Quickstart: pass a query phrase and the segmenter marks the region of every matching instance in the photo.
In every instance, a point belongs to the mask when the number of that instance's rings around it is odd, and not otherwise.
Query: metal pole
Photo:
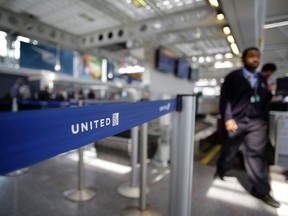
[[[189,96],[182,96],[182,110],[178,115],[178,125],[176,125],[178,128],[178,135],[174,131],[173,146],[174,144],[173,150],[177,148],[176,152],[173,156],[171,163],[172,164],[171,183],[171,196],[170,200],[171,210],[171,216],[191,216],[192,190],[193,165],[194,147],[195,120],[195,106],[196,102],[195,97]]]
[[[84,167],[83,152],[83,147],[79,147],[81,148],[78,148],[78,154],[79,158],[78,163],[78,190],[83,190],[84,188]]]
[[[63,193],[66,198],[72,201],[86,201],[92,199],[95,195],[95,194],[94,190],[87,188],[85,188],[84,169],[83,147],[79,147],[81,148],[78,148],[78,154],[79,158],[78,163],[78,185],[77,189],[73,189],[66,191]],[[79,100],[78,104],[80,108],[81,107],[83,106],[83,100]]]
[[[181,115],[177,112],[176,112],[172,114],[172,138],[170,156],[171,160],[170,162],[171,172],[170,179],[171,177],[170,188],[170,212],[171,216],[177,215],[176,214],[176,206],[177,205],[173,204],[178,198],[176,197],[178,193],[176,193],[177,187],[177,180],[178,176],[177,169],[178,165],[177,161],[178,157],[178,153],[179,145],[178,147],[179,135],[179,115]]]
[[[12,102],[12,112],[17,112],[18,110],[17,98],[15,97],[13,97]]]
[[[139,142],[138,136],[139,128],[138,126],[131,129],[132,146],[131,147],[131,165],[130,182],[127,182],[117,188],[118,193],[123,196],[129,198],[139,198],[140,196],[139,179],[137,174],[138,174],[137,164],[138,160],[138,140]]]
[[[130,182],[131,187],[136,187],[137,185],[137,169],[138,151],[138,137],[139,127],[135,127],[133,128],[132,129],[132,142],[131,159],[131,170]]]
[[[148,125],[149,124],[145,123],[141,126],[140,149],[141,147],[140,162],[141,166],[140,173],[140,202],[139,207],[140,205],[140,211],[145,211],[146,207],[146,193],[147,187],[146,189],[147,183],[147,144],[148,140],[147,137]]]

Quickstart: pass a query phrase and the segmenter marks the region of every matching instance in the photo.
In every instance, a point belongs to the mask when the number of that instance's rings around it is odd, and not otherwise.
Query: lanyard
[[[243,74],[245,78],[246,78],[249,83],[251,87],[254,91],[254,93],[250,98],[250,102],[252,103],[256,103],[260,102],[260,95],[257,94],[258,86],[259,82],[258,84],[258,73],[255,72],[252,82],[251,83],[250,76],[252,75],[247,69],[243,68]]]

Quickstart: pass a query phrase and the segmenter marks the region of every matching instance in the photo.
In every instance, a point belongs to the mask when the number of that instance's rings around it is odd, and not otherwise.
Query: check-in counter
[[[272,111],[270,112],[269,133],[269,137],[272,144],[275,148],[275,165],[281,166],[284,167],[288,167],[288,112]]]

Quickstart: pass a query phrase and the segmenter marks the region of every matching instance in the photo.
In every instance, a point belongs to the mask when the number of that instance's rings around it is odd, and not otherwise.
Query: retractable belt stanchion
[[[171,176],[170,199],[170,216],[191,216],[192,190],[193,165],[194,145],[195,121],[195,107],[196,101],[194,96],[183,95],[178,97],[178,108],[177,106],[178,113],[175,113],[173,121],[173,135],[171,157]]]
[[[24,174],[29,171],[29,168],[21,168],[23,169],[19,169],[15,171],[8,173],[7,176],[11,176],[11,177],[20,175]],[[12,106],[11,111],[14,112],[18,112],[18,107],[17,98],[15,97],[13,97],[12,102]]]
[[[138,159],[138,143],[139,139],[138,138],[139,128],[138,126],[131,129],[132,146],[131,153],[131,165],[130,182],[126,183],[122,184],[124,185],[119,186],[117,190],[119,194],[125,197],[130,198],[139,198],[140,194],[140,191],[138,181],[137,163]]]
[[[80,147],[79,149],[78,147],[78,154],[79,158],[78,163],[78,187],[75,189],[71,189],[67,191],[66,191],[62,194],[68,199],[72,201],[86,201],[92,199],[95,195],[95,194],[94,190],[90,189],[85,187],[84,168],[84,162],[83,153],[84,147]],[[80,107],[83,106],[83,101],[81,100],[79,100],[79,105]]]
[[[124,213],[124,215],[131,216],[136,216],[141,215],[146,216],[144,215],[155,216],[160,216],[160,212],[155,209],[154,209],[147,208],[147,196],[146,198],[147,192],[147,165],[148,135],[148,123],[145,123],[141,125],[140,130],[140,180],[140,192],[139,207],[137,208],[128,208]]]

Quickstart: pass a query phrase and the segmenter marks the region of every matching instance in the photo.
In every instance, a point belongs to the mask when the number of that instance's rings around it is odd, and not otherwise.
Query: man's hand
[[[238,128],[238,126],[235,120],[233,119],[229,119],[231,120],[227,120],[225,123],[225,127],[228,132],[235,132]]]

